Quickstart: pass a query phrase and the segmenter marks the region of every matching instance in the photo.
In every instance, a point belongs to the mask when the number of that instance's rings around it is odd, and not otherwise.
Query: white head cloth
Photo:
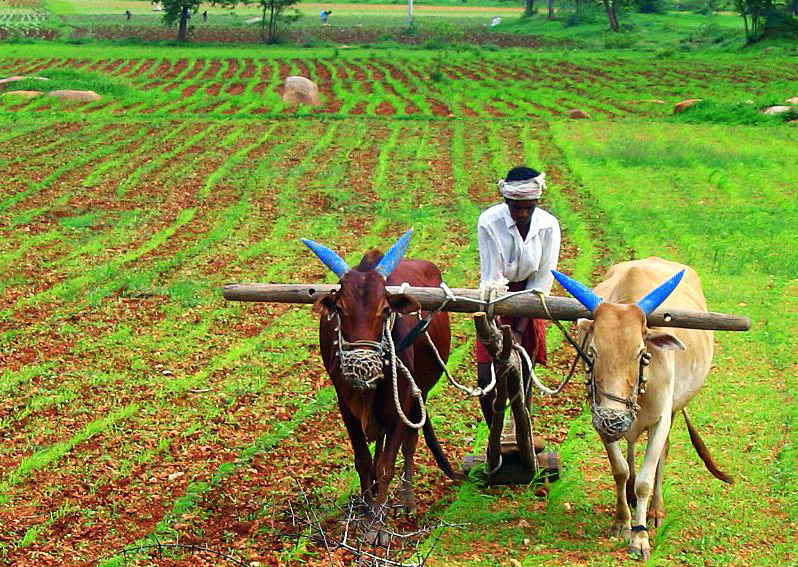
[[[546,186],[545,179],[545,172],[541,172],[537,177],[527,180],[513,181],[509,182],[502,180],[498,181],[498,186],[501,193],[504,198],[514,200],[528,200],[539,199]]]

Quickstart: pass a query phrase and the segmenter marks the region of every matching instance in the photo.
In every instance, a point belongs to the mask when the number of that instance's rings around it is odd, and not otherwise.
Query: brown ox
[[[428,392],[441,376],[442,368],[425,337],[395,355],[418,386],[416,393],[398,364],[392,366],[391,361],[396,345],[417,323],[420,306],[416,300],[403,294],[388,295],[385,285],[400,285],[405,282],[412,286],[435,287],[441,283],[441,274],[435,265],[427,261],[401,259],[408,244],[411,232],[407,232],[384,257],[378,250],[367,253],[359,265],[351,269],[330,249],[308,240],[304,241],[340,279],[340,289],[335,293],[321,298],[313,308],[321,314],[320,345],[323,362],[337,392],[339,408],[352,445],[362,496],[372,523],[371,538],[380,537],[380,543],[386,543],[386,534],[380,531],[389,485],[395,474],[395,463],[400,447],[404,458],[402,481],[402,508],[413,514],[415,506],[412,488],[413,458],[418,438],[418,428],[423,428],[425,439],[441,469],[449,478],[459,478],[443,454],[429,420],[422,417],[420,398],[425,402]],[[448,313],[440,312],[433,317],[427,331],[442,360],[447,361],[450,348],[450,331]],[[398,400],[404,420],[396,408],[393,371],[397,371]],[[366,443],[374,441],[376,446],[373,458]],[[396,314],[392,329],[389,324]]]
[[[579,333],[590,359],[588,389],[594,426],[604,443],[610,461],[617,492],[616,510],[611,536],[623,536],[630,541],[629,552],[647,559],[651,554],[646,522],[648,516],[657,527],[665,515],[662,493],[663,468],[673,416],[682,410],[695,449],[711,473],[721,480],[731,483],[732,479],[717,468],[686,413],[685,407],[702,386],[709,371],[713,355],[713,332],[704,330],[674,329],[670,332],[648,328],[645,317],[659,306],[705,312],[707,307],[698,275],[692,268],[654,257],[621,263],[612,267],[603,281],[592,292],[581,284],[559,273],[554,275],[565,288],[593,313],[593,321],[579,320]],[[649,432],[644,461],[636,477],[634,445],[644,432]],[[619,444],[621,437],[627,440],[627,456],[625,460]],[[636,506],[633,526],[629,505]],[[647,508],[653,488],[653,500]]]

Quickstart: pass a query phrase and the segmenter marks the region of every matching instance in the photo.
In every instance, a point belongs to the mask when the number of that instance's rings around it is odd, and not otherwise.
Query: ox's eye
[[[391,313],[391,307],[389,306],[387,306],[382,309],[382,316],[386,318],[390,317]]]

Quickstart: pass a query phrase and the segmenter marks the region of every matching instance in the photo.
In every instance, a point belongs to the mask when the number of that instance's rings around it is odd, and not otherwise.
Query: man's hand
[[[521,345],[523,341],[523,334],[517,330],[513,330],[513,337],[515,342],[519,345]]]

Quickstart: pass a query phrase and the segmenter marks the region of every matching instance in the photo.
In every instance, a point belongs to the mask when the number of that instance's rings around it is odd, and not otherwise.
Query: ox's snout
[[[372,389],[376,388],[378,380],[383,377],[384,358],[382,349],[360,348],[349,350],[342,350],[340,353],[341,370],[344,378],[354,387],[360,389]]]
[[[613,408],[598,406],[592,408],[592,424],[594,428],[605,443],[611,443],[619,440],[630,428],[635,419],[635,412],[631,410]]]

